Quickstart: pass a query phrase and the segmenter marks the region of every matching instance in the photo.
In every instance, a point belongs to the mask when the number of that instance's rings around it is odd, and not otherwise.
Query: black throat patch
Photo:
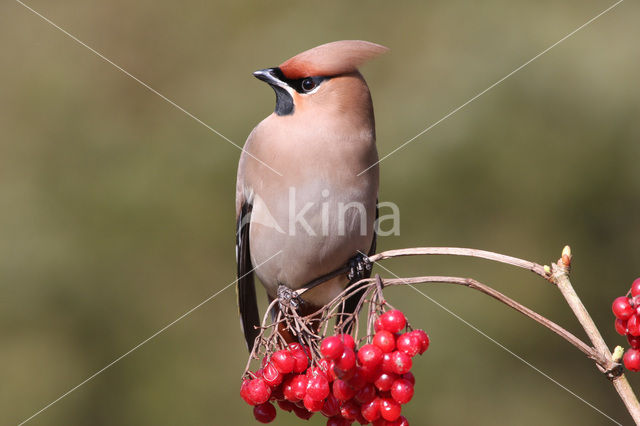
[[[316,76],[297,79],[287,79],[280,68],[272,68],[271,71],[272,75],[278,80],[299,93],[303,94],[312,90],[330,77],[320,76]],[[271,82],[269,82],[276,95],[276,100],[275,113],[280,116],[289,115],[294,113],[294,102],[292,96],[286,89]],[[306,80],[310,80],[313,84],[312,89],[305,90],[302,83]]]
[[[281,116],[289,115],[293,114],[294,110],[294,103],[293,99],[291,95],[288,91],[281,87],[275,85],[271,85],[276,95],[276,100],[275,111],[276,115]]]

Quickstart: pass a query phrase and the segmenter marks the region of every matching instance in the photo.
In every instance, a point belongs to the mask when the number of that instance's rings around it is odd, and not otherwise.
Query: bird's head
[[[387,51],[386,47],[370,42],[355,40],[344,40],[321,45],[301,53],[287,60],[277,67],[260,70],[253,73],[255,77],[269,84],[274,90],[276,94],[275,114],[282,116],[292,115],[298,110],[307,110],[314,111],[313,108],[332,108],[346,111],[357,105],[370,106],[370,98],[367,86],[357,68],[365,62]]]

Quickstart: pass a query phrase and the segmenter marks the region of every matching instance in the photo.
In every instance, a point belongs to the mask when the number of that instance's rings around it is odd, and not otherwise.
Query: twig
[[[399,249],[386,251],[370,256],[369,259],[372,262],[402,256],[425,255],[450,255],[474,257],[481,258],[515,266],[521,268],[529,270],[548,280],[549,275],[543,266],[536,263],[513,257],[493,252],[482,250],[468,248],[448,247],[418,247],[416,248]]]
[[[602,365],[604,371],[611,380],[614,387],[634,420],[636,424],[640,424],[640,403],[623,373],[620,364],[614,361],[611,353],[593,320],[575,291],[569,279],[569,275],[572,257],[570,246],[565,246],[562,255],[558,262],[552,265],[552,278],[585,331],[594,346],[594,350],[598,355],[606,360],[606,364]]]
[[[570,332],[552,321],[496,290],[484,284],[472,279],[468,278],[445,276],[423,276],[417,277],[394,279],[384,279],[384,286],[389,286],[415,284],[422,283],[447,283],[465,286],[483,293],[503,303],[537,322],[555,333],[577,348],[590,358],[600,365],[606,365],[607,361],[604,357],[600,356],[596,351]]]
[[[449,255],[473,257],[481,258],[526,269],[531,271],[545,279],[550,280],[551,276],[550,271],[543,266],[536,263],[510,256],[488,251],[469,248],[449,247],[418,247],[412,248],[390,250],[378,253],[368,257],[368,260],[372,263],[382,260],[404,256],[429,255]],[[349,265],[345,265],[329,273],[319,277],[311,281],[301,288],[308,290],[317,286],[337,276],[342,275],[349,271]]]

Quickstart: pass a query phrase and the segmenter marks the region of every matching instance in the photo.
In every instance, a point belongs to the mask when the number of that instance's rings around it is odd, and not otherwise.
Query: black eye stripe
[[[279,68],[275,68],[274,71],[274,75],[281,81],[285,83],[299,93],[303,94],[315,89],[318,86],[324,81],[329,79],[332,77],[318,76],[312,76],[299,79],[287,79]],[[314,83],[312,88],[307,90],[303,87],[303,83],[305,80],[309,80]]]

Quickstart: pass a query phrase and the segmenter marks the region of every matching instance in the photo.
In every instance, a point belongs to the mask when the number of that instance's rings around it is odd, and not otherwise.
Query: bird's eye
[[[303,90],[307,92],[311,91],[312,90],[316,87],[316,85],[315,81],[311,78],[306,78],[302,81],[301,85]]]

